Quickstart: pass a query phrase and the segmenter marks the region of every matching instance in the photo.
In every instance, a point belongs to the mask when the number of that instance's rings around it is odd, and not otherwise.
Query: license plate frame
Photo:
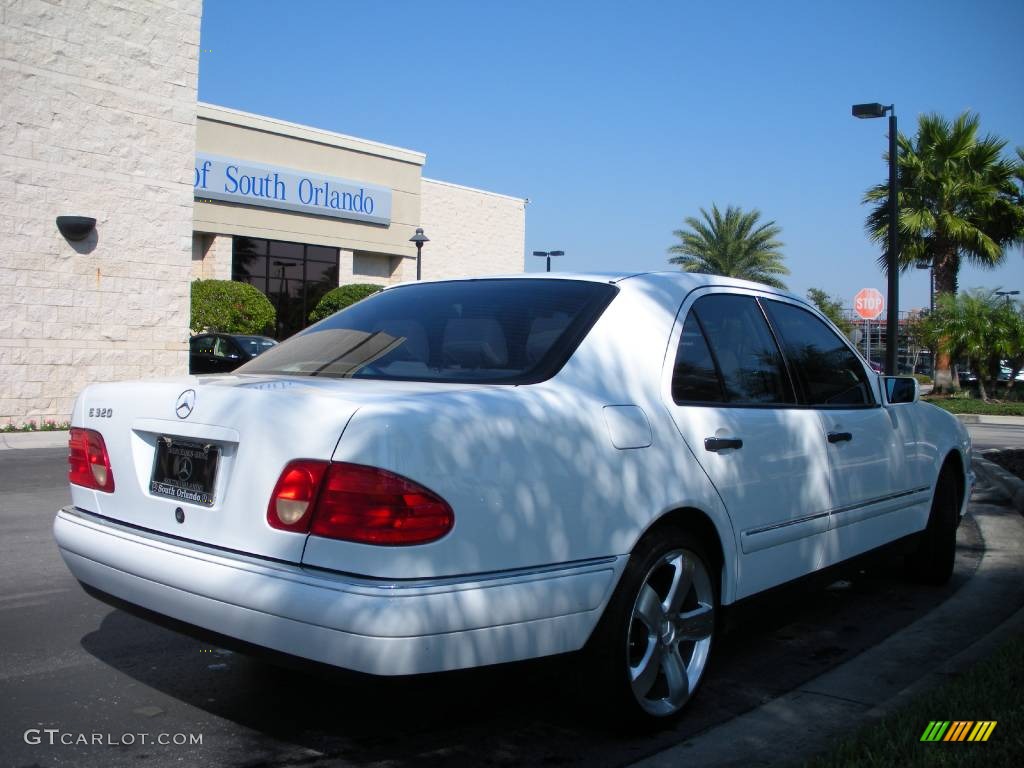
[[[157,439],[148,492],[153,495],[199,506],[212,507],[216,500],[215,493],[221,450],[219,446],[209,443],[163,435]]]

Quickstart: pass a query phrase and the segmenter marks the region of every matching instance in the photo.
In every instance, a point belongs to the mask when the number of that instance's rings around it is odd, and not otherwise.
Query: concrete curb
[[[1010,636],[1024,632],[1024,579],[1020,578],[1024,548],[1024,518],[1007,508],[974,506],[980,514],[974,514],[985,542],[985,553],[973,577],[948,599],[919,620],[847,662],[753,710],[634,764],[646,768],[667,768],[681,765],[748,766],[787,764],[806,759],[825,750],[856,727],[879,719],[983,658]],[[1014,612],[982,637],[970,637],[972,621],[1000,605],[1015,606]],[[784,748],[780,746],[780,734],[785,734]]]
[[[69,431],[39,431],[37,432],[22,432],[0,433],[0,450],[17,449],[52,448],[67,447]]]
[[[1014,475],[999,465],[986,458],[986,454],[1001,454],[1001,449],[991,449],[983,452],[975,452],[972,456],[972,465],[979,477],[1003,495],[1014,507],[1019,513],[1024,514],[1024,481]]]
[[[1024,417],[1020,416],[1006,416],[990,415],[968,414],[956,414],[956,416],[963,424],[1000,425],[1013,425],[1020,426],[1024,425]]]

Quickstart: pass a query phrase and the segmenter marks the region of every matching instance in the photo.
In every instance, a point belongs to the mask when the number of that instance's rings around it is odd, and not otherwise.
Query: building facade
[[[238,279],[254,284],[269,297],[280,315],[275,334],[282,338],[304,326],[317,298],[336,285],[355,283],[389,284],[416,278],[416,250],[409,239],[420,226],[431,240],[423,247],[422,279],[450,278],[523,271],[526,200],[423,178],[425,154],[196,101],[201,0],[144,0],[128,5],[112,0],[57,5],[26,0],[0,6],[0,425],[68,419],[76,393],[92,382],[187,373],[190,283],[195,279]],[[55,219],[70,215],[95,218],[95,226],[80,240],[61,234]]]
[[[423,153],[217,106],[198,105],[196,160],[193,175],[195,196],[191,270],[194,278],[240,280],[253,284],[269,297],[279,316],[275,334],[281,339],[304,327],[310,311],[329,288],[351,283],[391,284],[416,279],[416,249],[410,238],[422,227],[429,239],[422,250],[421,279],[438,279],[520,272],[524,270],[525,200],[424,178],[421,171],[427,158]]]

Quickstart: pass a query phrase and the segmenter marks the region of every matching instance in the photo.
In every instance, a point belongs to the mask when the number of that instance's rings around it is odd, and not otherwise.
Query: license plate
[[[218,447],[209,444],[178,440],[162,435],[157,441],[156,452],[150,486],[150,493],[197,505],[212,506],[214,502],[214,489],[220,451]]]

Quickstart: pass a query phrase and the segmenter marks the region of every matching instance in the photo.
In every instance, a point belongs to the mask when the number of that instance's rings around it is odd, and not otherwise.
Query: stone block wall
[[[421,224],[430,240],[422,249],[422,278],[426,280],[524,272],[525,265],[525,200],[517,198],[424,178],[422,182],[421,207]],[[407,259],[404,265],[405,279],[415,279],[415,259]]]
[[[187,372],[189,288],[192,266],[192,185],[201,0],[66,0],[14,0],[0,5],[0,425],[43,419],[67,420],[77,392],[87,383]],[[95,217],[96,229],[85,241],[68,242],[57,230],[55,217],[66,214]]]

